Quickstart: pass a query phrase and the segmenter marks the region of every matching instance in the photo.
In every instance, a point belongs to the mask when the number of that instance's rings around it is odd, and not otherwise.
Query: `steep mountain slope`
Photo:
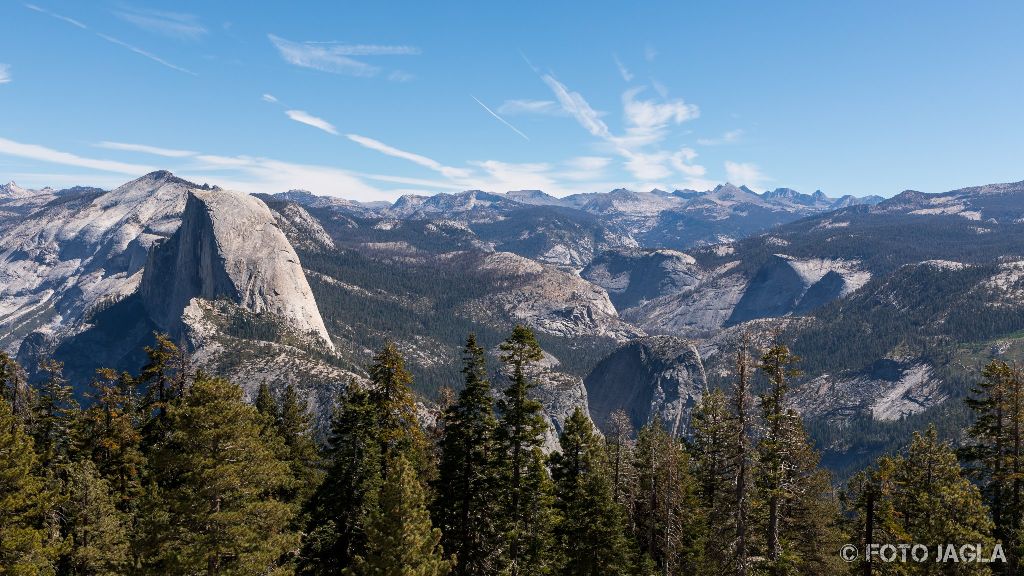
[[[161,329],[174,335],[181,333],[182,313],[194,299],[213,300],[225,298],[254,314],[269,314],[283,322],[291,329],[317,339],[329,349],[334,349],[296,254],[276,223],[273,215],[263,202],[256,198],[239,192],[194,190],[189,193],[180,227],[168,241],[157,244],[149,253],[140,290],[142,301],[150,317]]]
[[[186,191],[194,185],[164,172],[154,172],[109,192],[87,189],[72,190],[62,194],[44,193],[45,202],[21,217],[0,221],[0,346],[10,351],[16,350],[22,338],[34,331],[55,334],[71,330],[92,312],[135,291],[139,283],[148,248],[158,239],[169,236],[177,227],[185,202]]]
[[[611,413],[619,409],[625,410],[635,429],[639,428],[658,417],[672,433],[684,434],[688,429],[691,411],[707,388],[707,380],[700,355],[694,343],[670,336],[654,336],[634,340],[617,349],[601,361],[585,379],[592,417],[598,426],[607,426]]]

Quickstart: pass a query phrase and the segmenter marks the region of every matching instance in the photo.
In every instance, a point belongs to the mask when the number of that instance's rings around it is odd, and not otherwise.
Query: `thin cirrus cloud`
[[[270,33],[268,37],[284,60],[293,65],[330,73],[362,77],[375,77],[381,72],[381,68],[358,59],[356,57],[400,56],[420,55],[421,51],[418,47],[401,45],[351,44],[331,42],[298,42],[285,39]],[[402,71],[393,71],[389,78],[395,81],[407,81],[412,79],[412,75]]]
[[[554,101],[548,100],[514,99],[505,100],[498,108],[497,113],[510,116],[521,115],[536,115],[563,116],[567,113]]]
[[[105,141],[95,144],[96,147],[112,150],[135,152],[171,158],[182,158],[196,155],[197,152],[186,150],[172,149],[139,144]]]
[[[140,175],[155,170],[151,166],[84,157],[39,145],[22,143],[0,137],[0,154],[26,159],[51,163],[123,174]]]
[[[198,75],[190,70],[172,63],[152,53],[104,33],[98,32],[94,32],[98,37],[111,43],[120,46],[173,70],[191,75]],[[49,10],[34,4],[27,3],[23,5],[28,9],[39,13],[44,14],[84,30],[89,30],[88,26],[80,21]]]
[[[336,167],[290,163],[270,158],[243,156],[223,156],[195,153],[182,157],[170,157],[165,153],[170,149],[144,144],[113,143],[121,150],[131,150],[173,159],[163,161],[161,168],[170,169],[192,180],[214,182],[224,187],[254,193],[277,193],[300,185],[319,194],[340,195],[357,200],[377,200],[396,193],[369,184],[353,172]],[[157,170],[155,166],[86,157],[40,145],[23,143],[0,137],[0,156],[8,156],[135,177]]]
[[[450,179],[464,179],[469,178],[471,174],[469,170],[447,166],[428,157],[396,148],[375,139],[355,134],[346,134],[348,139],[364,147],[381,153],[390,156],[406,160],[435,171]]]
[[[634,77],[633,73],[629,70],[616,54],[613,54],[613,59],[616,65],[618,72],[625,82],[631,82]]]
[[[11,82],[10,66],[6,64],[0,64],[0,84],[3,84]]]
[[[742,129],[735,129],[724,132],[721,136],[714,138],[701,138],[697,140],[697,143],[704,146],[716,146],[735,143],[740,140],[744,132]]]
[[[321,118],[312,115],[302,110],[286,110],[285,114],[291,119],[297,122],[316,128],[333,135],[338,135],[337,129],[329,122]]]
[[[143,10],[131,8],[114,11],[114,14],[119,18],[141,29],[175,39],[182,40],[194,41],[206,35],[208,31],[198,20],[195,15],[190,14],[153,10]]]

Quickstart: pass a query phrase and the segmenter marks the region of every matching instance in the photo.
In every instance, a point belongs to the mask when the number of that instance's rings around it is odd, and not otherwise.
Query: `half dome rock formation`
[[[674,434],[683,433],[687,428],[692,410],[707,388],[706,374],[698,350],[692,342],[681,338],[669,336],[651,336],[634,340],[618,348],[596,365],[585,381],[592,419],[599,427],[605,427],[614,411],[621,409],[627,413],[633,426],[638,429],[655,417],[660,418],[668,430]]]
[[[161,329],[176,333],[182,330],[182,313],[194,298],[209,300],[226,299],[255,314],[269,313],[293,331],[319,339],[328,349],[333,347],[297,255],[276,222],[269,208],[259,199],[241,192],[193,189],[189,193],[179,229],[170,239],[157,245],[150,251],[141,286],[142,301],[149,315]]]

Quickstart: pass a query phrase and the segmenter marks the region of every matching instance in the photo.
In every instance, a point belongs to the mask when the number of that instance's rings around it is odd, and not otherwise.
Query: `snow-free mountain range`
[[[263,381],[277,387],[291,381],[308,393],[311,409],[324,416],[339,388],[361,377],[373,351],[389,338],[397,343],[412,368],[427,409],[442,386],[458,387],[461,343],[471,330],[492,351],[516,322],[533,326],[546,353],[535,374],[551,430],[548,447],[575,406],[586,407],[598,428],[621,407],[638,426],[657,416],[677,433],[685,433],[693,404],[708,387],[728,384],[735,346],[745,332],[759,345],[780,337],[801,357],[804,374],[795,384],[794,407],[802,412],[829,465],[841,472],[899,441],[916,425],[930,420],[955,431],[964,421],[959,402],[987,357],[1024,358],[1024,183],[996,184],[936,194],[907,191],[888,199],[801,193],[783,188],[762,193],[726,184],[707,191],[615,191],[557,198],[535,190],[404,196],[393,203],[360,203],[298,190],[259,196],[193,183],[159,170],[110,190],[87,187],[29,190],[12,183],[0,187],[0,346],[31,370],[43,355],[61,359],[71,380],[83,385],[98,366],[137,370],[154,331],[166,332],[190,349],[193,363],[230,376],[252,394]]]

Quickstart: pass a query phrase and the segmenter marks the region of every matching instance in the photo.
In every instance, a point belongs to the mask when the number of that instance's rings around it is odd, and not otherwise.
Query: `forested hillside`
[[[528,575],[861,574],[866,565],[839,553],[845,543],[863,551],[867,545],[975,543],[1000,573],[1016,573],[1024,503],[1020,502],[1024,376],[1003,362],[993,361],[979,375],[966,405],[977,417],[957,452],[931,428],[915,431],[909,445],[878,460],[844,486],[834,485],[790,400],[801,362],[776,335],[744,336],[730,352],[735,376],[724,389],[702,395],[686,434],[671,434],[658,418],[635,431],[625,411],[611,413],[604,436],[578,407],[562,428],[558,450],[543,451],[545,427],[531,368],[544,357],[532,329],[519,325],[501,342],[497,371],[473,334],[463,343],[461,391],[442,392],[440,405],[427,410],[413,391],[413,379],[395,345],[384,344],[367,367],[368,383],[352,383],[336,397],[328,433],[317,435],[302,393],[289,384],[275,394],[265,385],[249,403],[239,385],[194,368],[188,353],[160,334],[143,351],[146,362],[133,372],[97,368],[85,404],[78,404],[58,362],[47,361],[39,368],[47,377],[31,386],[14,359],[0,358],[0,574],[305,574]],[[988,573],[990,564],[902,564],[900,574]]]

